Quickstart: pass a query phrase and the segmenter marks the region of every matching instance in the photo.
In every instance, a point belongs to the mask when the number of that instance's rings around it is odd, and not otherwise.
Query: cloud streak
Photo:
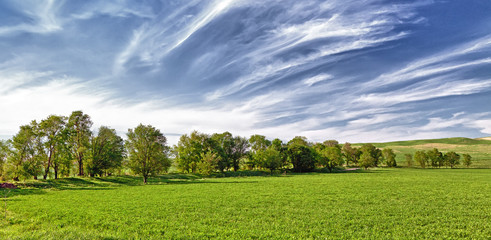
[[[71,111],[80,109],[92,116],[96,124],[114,126],[121,135],[141,122],[159,127],[176,141],[179,135],[195,130],[211,133],[227,131],[246,136],[257,133],[286,140],[298,135],[304,135],[315,142],[333,138],[343,141],[380,141],[457,136],[475,137],[488,134],[491,108],[483,103],[491,101],[491,34],[488,24],[491,20],[487,11],[464,12],[458,2],[422,1],[327,1],[313,0],[303,1],[283,0],[267,1],[226,0],[202,1],[146,1],[142,3],[129,0],[117,2],[84,1],[80,2],[65,1],[7,2],[0,3],[0,10],[4,20],[0,25],[0,48],[4,53],[0,58],[0,111],[4,113],[0,119],[0,136],[12,136],[20,124],[52,114],[68,115]],[[466,15],[473,15],[472,24],[466,21]],[[449,14],[441,14],[439,9],[444,9]],[[450,23],[444,28],[440,22]]]

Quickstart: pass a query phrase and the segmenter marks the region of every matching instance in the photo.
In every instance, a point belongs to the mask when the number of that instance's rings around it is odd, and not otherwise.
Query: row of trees
[[[8,141],[0,141],[0,178],[17,180],[31,178],[37,179],[39,175],[46,179],[50,177],[68,176],[76,172],[80,176],[96,176],[109,175],[120,171],[124,167],[131,169],[134,173],[143,175],[145,183],[149,175],[169,170],[171,163],[166,138],[159,130],[151,126],[140,125],[134,129],[128,129],[126,142],[116,134],[115,130],[108,127],[102,126],[95,133],[91,131],[92,123],[90,116],[80,111],[74,111],[69,117],[52,115],[38,122],[34,120],[29,124],[21,126],[19,132]]]
[[[440,168],[444,166],[453,168],[460,163],[461,156],[453,151],[445,153],[440,152],[437,148],[433,148],[433,149],[426,151],[421,150],[414,153],[414,160],[421,168],[425,168],[429,166],[436,168]],[[463,154],[463,165],[469,167],[472,163],[472,159],[471,155],[467,154]],[[409,166],[412,164],[413,156],[410,154],[405,154],[406,160]]]
[[[272,172],[278,170],[291,170],[295,172],[306,172],[321,168],[331,171],[339,166],[377,167],[383,164],[389,167],[397,167],[396,155],[390,147],[382,150],[369,143],[356,148],[349,143],[340,144],[335,140],[328,140],[321,143],[308,142],[305,137],[296,137],[285,143],[281,139],[268,140],[264,135],[254,135],[249,138],[233,136],[230,132],[207,134],[196,131],[181,136],[177,145],[172,148],[168,146],[166,138],[160,131],[151,126],[140,125],[133,129],[128,129],[126,142],[116,134],[116,130],[103,126],[95,132],[91,131],[92,124],[91,117],[81,111],[75,111],[68,117],[52,115],[38,122],[34,120],[29,124],[21,126],[19,132],[8,141],[0,141],[0,178],[17,180],[31,178],[37,179],[39,175],[44,178],[74,175],[85,176],[100,176],[118,173],[128,169],[137,174],[141,174],[146,182],[149,176],[167,171],[173,163],[181,172],[209,174],[213,172],[236,171],[240,169],[266,169]],[[459,163],[460,155],[454,152],[442,153],[435,149],[428,151],[417,151],[413,159],[422,167],[431,166],[435,167],[448,166],[453,167]],[[468,166],[471,161],[470,155],[464,154],[464,164]],[[413,155],[405,155],[409,166],[412,162]]]
[[[267,169],[271,171],[291,169],[296,172],[312,171],[316,168],[324,168],[331,172],[335,167],[345,164],[357,165],[366,168],[386,163],[390,167],[396,167],[395,155],[394,151],[388,148],[383,150],[378,149],[371,144],[366,144],[358,148],[353,147],[349,142],[341,146],[336,140],[328,140],[322,143],[311,143],[304,137],[296,137],[284,144],[280,139],[268,140],[264,135],[253,135],[248,139],[239,136],[235,136],[228,132],[210,135],[194,131],[190,134],[182,135],[178,143],[174,148],[175,159],[178,169],[184,172],[191,172],[210,173],[216,171],[238,170],[242,166],[248,169]]]

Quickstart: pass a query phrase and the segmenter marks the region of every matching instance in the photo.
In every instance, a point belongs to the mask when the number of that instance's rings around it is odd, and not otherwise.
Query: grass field
[[[0,239],[162,239],[201,239],[205,238],[238,239],[306,239],[327,238],[331,239],[354,238],[389,239],[459,239],[463,238],[488,239],[491,235],[491,169],[372,169],[374,170],[329,174],[314,173],[282,176],[240,177],[201,179],[191,175],[169,175],[152,179],[150,184],[143,186],[137,177],[114,177],[99,179],[66,179],[41,181],[13,191],[7,201],[8,207],[7,219],[0,217]]]
[[[405,166],[406,164],[404,155],[408,153],[414,155],[414,152],[420,150],[429,150],[436,148],[443,152],[455,151],[459,154],[463,154],[466,153],[471,155],[473,160],[471,167],[474,168],[491,168],[491,139],[489,138],[480,139],[458,138],[447,138],[443,139],[415,140],[409,141],[405,141],[381,143],[371,143],[378,148],[392,148],[396,154],[396,160],[400,166],[401,165]],[[355,146],[361,146],[361,144],[352,144]]]

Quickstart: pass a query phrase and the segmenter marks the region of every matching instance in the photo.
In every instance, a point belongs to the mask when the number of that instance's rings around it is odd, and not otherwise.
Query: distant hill
[[[465,153],[470,154],[473,159],[473,163],[471,167],[478,168],[491,168],[491,137],[480,138],[476,139],[458,137],[458,138],[429,139],[423,140],[398,141],[394,142],[378,143],[371,143],[378,148],[392,148],[397,155],[396,159],[399,165],[406,166],[404,154],[414,154],[415,151],[422,150],[429,150],[435,148],[439,149],[442,152],[454,151],[461,155]],[[363,144],[352,144],[355,146],[360,146]]]

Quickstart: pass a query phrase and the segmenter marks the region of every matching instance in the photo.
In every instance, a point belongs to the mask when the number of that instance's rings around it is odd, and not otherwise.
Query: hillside
[[[491,168],[491,138],[485,138],[473,139],[460,137],[458,138],[428,139],[422,140],[401,141],[381,143],[371,143],[378,148],[392,148],[397,155],[396,158],[398,164],[403,166],[406,164],[404,155],[408,153],[413,155],[415,151],[422,150],[428,150],[436,148],[443,152],[454,151],[460,154],[466,153],[471,155],[473,159],[473,163],[471,167],[478,168]],[[363,144],[352,144],[355,146],[360,146]]]

